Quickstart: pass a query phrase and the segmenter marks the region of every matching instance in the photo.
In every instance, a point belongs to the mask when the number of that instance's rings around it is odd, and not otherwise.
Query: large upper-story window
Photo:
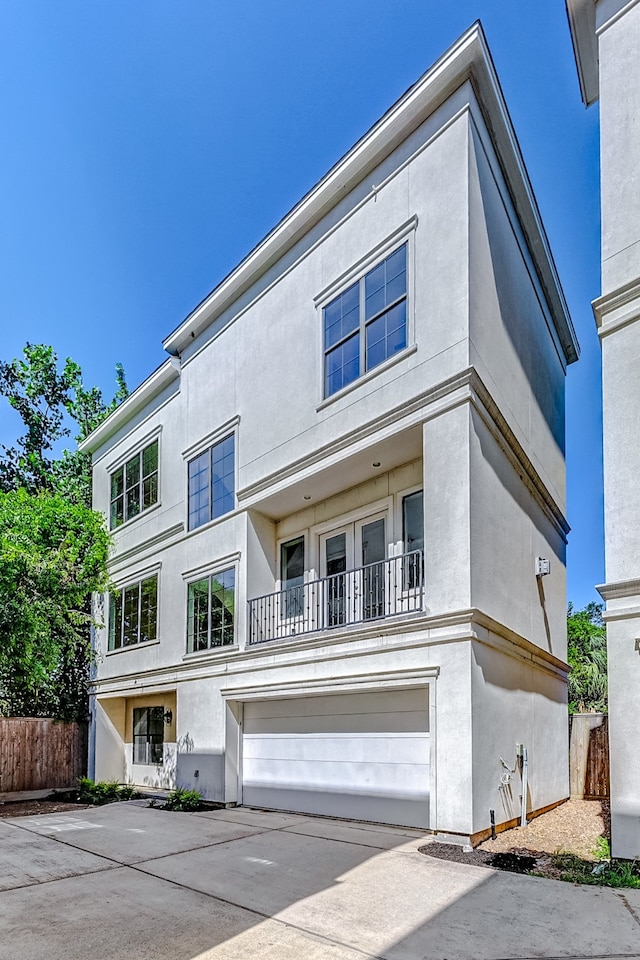
[[[157,639],[157,617],[158,575],[154,575],[118,590],[113,591],[110,595],[108,649],[113,650]]]
[[[110,515],[110,525],[112,529],[133,518],[158,502],[158,440],[154,441],[137,453],[111,474]]]
[[[188,465],[189,500],[189,529],[193,529],[234,509],[235,505],[235,442],[234,434],[230,434],[190,461]]]
[[[188,585],[187,638],[187,652],[191,653],[227,645],[234,644],[235,624],[235,569],[231,568],[211,575]]]
[[[325,397],[330,396],[407,346],[407,244],[405,243],[326,306],[324,312]]]

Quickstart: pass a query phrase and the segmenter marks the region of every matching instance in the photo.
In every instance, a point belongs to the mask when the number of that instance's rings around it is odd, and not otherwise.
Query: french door
[[[321,574],[325,582],[324,597],[324,614],[327,627],[333,627],[352,622],[375,619],[384,615],[385,607],[385,561],[387,548],[386,515],[380,514],[337,528],[321,537]]]

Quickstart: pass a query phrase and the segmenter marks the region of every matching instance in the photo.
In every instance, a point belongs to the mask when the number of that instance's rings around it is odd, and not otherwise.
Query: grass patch
[[[583,860],[573,854],[557,853],[550,858],[555,877],[561,880],[581,884],[604,886],[618,888],[640,888],[640,866],[636,860],[610,860],[602,859],[594,866],[593,862]],[[540,871],[536,871],[537,875],[541,875]]]

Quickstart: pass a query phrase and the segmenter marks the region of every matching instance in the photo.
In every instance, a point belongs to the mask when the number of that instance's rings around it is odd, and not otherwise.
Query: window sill
[[[112,650],[107,650],[105,656],[109,657],[114,655],[132,651],[132,650],[136,650],[151,647],[160,643],[160,639],[155,639],[117,648]]]
[[[230,644],[219,647],[211,648],[205,651],[200,651],[184,654],[182,658],[183,662],[195,663],[202,662],[209,662],[213,659],[222,659],[230,653],[236,653],[239,649],[239,644]]]
[[[316,412],[319,412],[343,397],[379,375],[386,370],[410,356],[417,351],[417,344],[414,343],[405,348],[356,379],[346,386],[332,394],[317,405]]]
[[[201,532],[209,529],[231,518],[236,516],[242,512],[237,506],[234,509],[222,515],[186,531],[183,539],[186,539]]]
[[[162,506],[162,501],[158,500],[156,503],[137,514],[135,517],[131,518],[115,527],[110,527],[109,532],[115,536],[121,531],[135,524],[139,520],[147,516]]]

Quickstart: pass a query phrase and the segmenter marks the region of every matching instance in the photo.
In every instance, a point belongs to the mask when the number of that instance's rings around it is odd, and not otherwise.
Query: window
[[[158,441],[155,440],[111,474],[111,493],[110,526],[112,530],[126,521],[132,519],[145,510],[157,503],[158,497]]]
[[[405,578],[405,588],[412,588],[421,586],[423,578],[424,526],[423,491],[418,491],[402,498],[403,514],[403,537],[404,553],[411,555],[406,559]]]
[[[108,650],[113,650],[157,639],[157,600],[158,578],[156,574],[150,577],[110,594]]]
[[[302,615],[304,611],[304,568],[305,562],[304,537],[302,536],[281,545],[281,581],[282,591],[281,614],[283,618],[288,618]]]
[[[232,433],[189,462],[188,467],[189,499],[189,529],[193,529],[234,509],[235,505],[235,437]]]
[[[233,644],[235,628],[235,568],[230,568],[188,585],[187,652],[190,653]]]
[[[164,706],[159,706],[133,709],[133,764],[163,765],[164,715]]]
[[[406,320],[407,280],[406,262],[408,247],[406,243],[331,302],[324,309],[325,397],[329,396],[407,346]]]

